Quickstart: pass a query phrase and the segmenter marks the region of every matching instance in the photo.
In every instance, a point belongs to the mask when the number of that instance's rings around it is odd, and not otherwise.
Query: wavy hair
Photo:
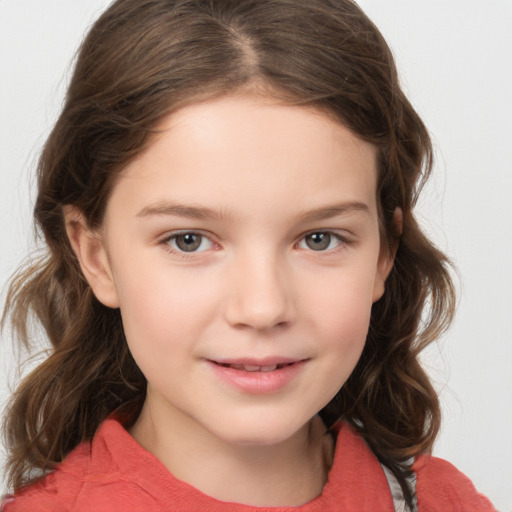
[[[356,368],[333,400],[320,413],[328,426],[343,418],[354,425],[381,461],[397,475],[409,502],[412,498],[405,482],[408,458],[431,449],[439,428],[440,412],[437,396],[418,360],[418,353],[448,326],[455,306],[448,259],[424,236],[412,213],[419,192],[432,169],[432,147],[428,132],[401,89],[391,51],[379,31],[352,0],[116,0],[90,29],[79,51],[63,109],[43,149],[38,166],[38,194],[35,209],[36,226],[46,242],[44,254],[19,271],[11,283],[2,321],[10,317],[19,341],[29,345],[28,323],[35,316],[44,328],[51,345],[51,355],[22,381],[10,402],[4,430],[10,452],[8,463],[9,484],[15,490],[56,466],[78,443],[91,438],[104,418],[122,405],[134,421],[145,398],[146,382],[127,348],[119,311],[105,307],[95,299],[81,271],[66,234],[62,208],[67,204],[79,208],[91,228],[100,226],[116,174],[149,145],[160,120],[182,106],[257,84],[264,92],[289,104],[318,107],[376,146],[379,154],[378,197],[382,246],[396,253],[395,264],[387,281],[384,296],[373,306],[367,342]],[[393,216],[397,206],[403,211],[403,230],[399,234]]]

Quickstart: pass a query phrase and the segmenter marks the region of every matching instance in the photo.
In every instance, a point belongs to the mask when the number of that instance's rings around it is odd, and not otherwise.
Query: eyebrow
[[[160,216],[174,216],[198,219],[219,219],[227,217],[224,213],[207,207],[203,207],[165,202],[160,202],[143,208],[137,215],[137,217]]]
[[[160,202],[144,207],[137,215],[137,217],[160,216],[173,216],[196,219],[206,219],[223,220],[229,216],[225,212],[206,207],[166,202]],[[299,215],[299,219],[304,222],[320,221],[354,212],[358,212],[369,213],[369,208],[367,204],[357,201],[350,201],[326,206],[303,212]]]

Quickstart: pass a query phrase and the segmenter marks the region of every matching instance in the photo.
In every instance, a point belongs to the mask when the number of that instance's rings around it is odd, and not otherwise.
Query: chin
[[[218,436],[224,438],[225,441],[233,445],[251,447],[256,446],[261,447],[278,445],[294,437],[302,428],[306,428],[310,420],[302,422],[298,421],[287,421],[283,418],[272,418],[266,421],[264,417],[258,417],[253,416],[240,421],[234,421],[229,423],[223,435],[219,432]]]

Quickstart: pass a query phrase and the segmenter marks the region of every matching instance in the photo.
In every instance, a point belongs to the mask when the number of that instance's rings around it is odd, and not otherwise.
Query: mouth
[[[250,359],[224,360],[206,360],[214,375],[226,384],[244,393],[255,395],[266,395],[278,392],[287,389],[300,377],[309,359],[300,359],[269,358],[260,360]]]
[[[210,361],[213,363],[225,368],[230,368],[234,370],[249,372],[269,372],[282,369],[295,364],[300,361],[289,362],[287,363],[278,363],[262,365],[253,364],[233,363],[223,363],[215,361]]]

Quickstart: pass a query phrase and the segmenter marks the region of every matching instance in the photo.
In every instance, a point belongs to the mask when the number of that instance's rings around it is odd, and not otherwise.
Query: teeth
[[[243,365],[244,370],[250,372],[260,371],[261,366],[249,365]]]
[[[250,372],[255,372],[259,371],[264,372],[275,371],[278,366],[277,364],[264,366],[250,365],[234,364],[229,366],[234,369],[239,370]]]

